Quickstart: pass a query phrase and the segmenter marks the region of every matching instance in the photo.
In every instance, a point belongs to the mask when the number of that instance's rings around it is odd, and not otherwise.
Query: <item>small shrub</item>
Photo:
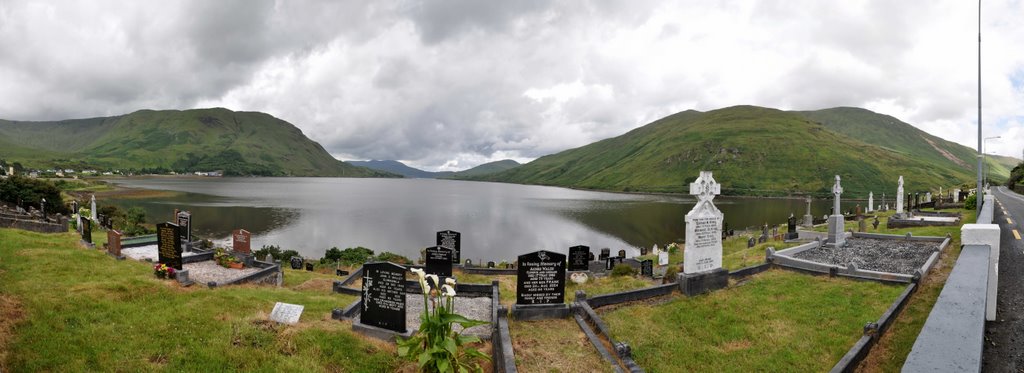
[[[333,263],[341,261],[343,254],[341,250],[336,247],[332,247],[326,251],[324,257],[320,261],[322,264]]]
[[[636,272],[634,268],[628,265],[622,263],[615,265],[612,271],[612,276],[618,277],[619,276],[633,276]]]
[[[263,245],[261,249],[255,251],[254,254],[257,258],[263,259],[269,254],[276,260],[281,260],[282,254],[280,247],[273,245]]]
[[[374,258],[377,261],[385,261],[394,263],[399,264],[411,264],[411,260],[408,258],[401,255],[385,251],[381,253]]]
[[[360,247],[348,248],[341,250],[339,259],[342,263],[350,265],[360,265],[373,258],[374,252],[368,248]]]
[[[297,251],[293,250],[285,250],[278,259],[284,262],[290,261],[289,260],[293,257],[301,257],[301,256]]]
[[[976,194],[967,197],[964,204],[964,208],[968,210],[975,210],[977,207],[977,199]]]
[[[678,274],[678,267],[674,265],[670,265],[667,269],[663,279],[663,283],[671,283],[676,281],[676,278]]]

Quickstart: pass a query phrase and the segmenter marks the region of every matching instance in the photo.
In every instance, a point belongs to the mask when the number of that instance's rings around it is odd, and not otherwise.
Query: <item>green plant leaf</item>
[[[418,362],[419,366],[422,370],[431,359],[431,355],[428,350],[424,352],[419,354],[418,358]]]
[[[439,359],[437,362],[437,367],[439,372],[451,372],[452,368],[449,363],[450,362],[446,359]]]
[[[476,336],[470,335],[459,335],[458,337],[458,341],[460,345],[464,345],[470,343],[476,343],[481,342],[480,338]]]
[[[456,340],[452,338],[446,338],[443,343],[444,343],[444,348],[453,356],[457,354],[457,349]]]

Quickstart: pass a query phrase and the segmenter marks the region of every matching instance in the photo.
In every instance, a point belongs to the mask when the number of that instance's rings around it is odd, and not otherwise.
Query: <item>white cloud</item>
[[[710,110],[743,103],[803,111],[836,106],[859,106],[894,116],[941,137],[976,147],[976,4],[959,1],[844,1],[616,2],[578,0],[483,3],[471,0],[397,0],[368,2],[242,1],[148,3],[113,1],[76,2],[59,6],[27,1],[4,1],[0,6],[0,115],[8,119],[55,119],[120,114],[144,108],[163,109],[222,106],[237,110],[265,111],[293,123],[335,155],[350,159],[398,159],[426,169],[460,169],[507,157],[523,161],[617,135],[664,116],[687,109]],[[1017,46],[1024,37],[1024,5],[1016,0],[984,3],[983,87],[985,136],[1003,136],[988,143],[991,152],[1020,158],[1024,135],[1020,128],[1024,104],[1024,50]]]

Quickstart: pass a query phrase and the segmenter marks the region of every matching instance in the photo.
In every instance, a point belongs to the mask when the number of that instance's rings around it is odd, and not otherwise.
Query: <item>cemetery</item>
[[[117,230],[100,228],[86,217],[76,223],[82,243],[102,250],[76,251],[75,260],[126,278],[151,278],[125,289],[121,299],[142,289],[174,300],[159,302],[200,302],[214,305],[190,315],[160,313],[187,326],[184,332],[209,338],[230,338],[238,352],[259,356],[269,342],[306,359],[273,353],[252,361],[292,368],[327,359],[348,369],[388,366],[390,370],[408,369],[413,362],[402,356],[400,347],[422,342],[424,316],[446,311],[465,317],[465,327],[456,323],[447,332],[473,339],[458,347],[488,357],[469,360],[489,371],[675,371],[682,370],[803,371],[840,370],[871,362],[867,350],[880,343],[887,349],[910,349],[891,340],[916,331],[889,327],[900,317],[919,318],[922,311],[908,305],[915,291],[935,292],[942,284],[926,277],[935,268],[948,268],[948,252],[958,245],[958,225],[865,228],[864,211],[829,216],[822,225],[797,228],[797,218],[791,214],[785,224],[730,236],[713,201],[720,189],[710,172],[703,172],[689,187],[698,202],[682,220],[686,227],[685,242],[640,249],[640,256],[628,257],[625,250],[580,245],[525,253],[509,263],[473,262],[466,254],[474,245],[463,243],[460,232],[443,229],[423,252],[420,265],[373,261],[328,272],[303,258],[256,258],[249,246],[252,234],[242,229],[232,232],[230,248],[215,248],[192,236],[192,214],[176,211],[174,221],[157,225],[157,234],[127,237]],[[171,362],[152,350],[134,368],[168,364],[182,369],[203,368],[176,355]],[[154,302],[146,296],[138,301],[102,300],[102,309],[118,312]],[[93,280],[57,276],[60,280],[94,292],[106,286]],[[870,214],[892,220],[901,210],[898,197],[896,212],[873,208]],[[917,217],[953,218],[951,213],[913,210]],[[835,207],[844,193],[838,175],[833,190]],[[972,218],[971,213],[957,211],[955,223]],[[85,304],[93,297],[72,297],[69,304]],[[130,333],[132,339],[149,338]]]

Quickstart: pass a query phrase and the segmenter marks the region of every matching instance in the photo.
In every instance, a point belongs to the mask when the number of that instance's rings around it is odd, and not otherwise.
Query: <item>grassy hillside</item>
[[[800,113],[748,106],[738,106],[703,113],[691,110],[671,115],[620,136],[544,157],[511,170],[479,178],[485,180],[575,187],[606,190],[684,193],[701,170],[710,170],[722,185],[724,193],[736,195],[783,195],[809,192],[820,195],[828,195],[836,174],[841,175],[846,193],[866,195],[870,191],[881,192],[896,189],[896,180],[901,175],[905,176],[907,190],[923,190],[956,184],[972,179],[972,169],[958,166],[953,162],[918,155],[917,151],[870,144],[834,131]]]
[[[486,163],[466,170],[453,173],[442,177],[455,179],[464,178],[469,178],[482,176],[504,171],[521,166],[521,164],[513,160],[507,159],[498,161]]]
[[[18,148],[0,147],[0,158],[21,162],[28,167],[60,167],[134,170],[163,169],[189,172],[223,170],[226,174],[282,176],[340,176],[363,177],[388,176],[389,174],[350,165],[335,159],[317,143],[309,139],[297,128],[289,123],[264,113],[252,112],[235,112],[221,108],[178,111],[160,111],[144,110],[122,116],[49,122],[24,122],[0,121],[0,138],[22,146]]]
[[[455,172],[449,171],[433,172],[422,170],[406,165],[400,161],[388,160],[372,160],[370,161],[349,161],[348,163],[358,166],[391,173],[413,178],[435,178],[454,179],[476,177],[507,170],[521,165],[513,160],[504,160],[487,163],[462,171]]]

